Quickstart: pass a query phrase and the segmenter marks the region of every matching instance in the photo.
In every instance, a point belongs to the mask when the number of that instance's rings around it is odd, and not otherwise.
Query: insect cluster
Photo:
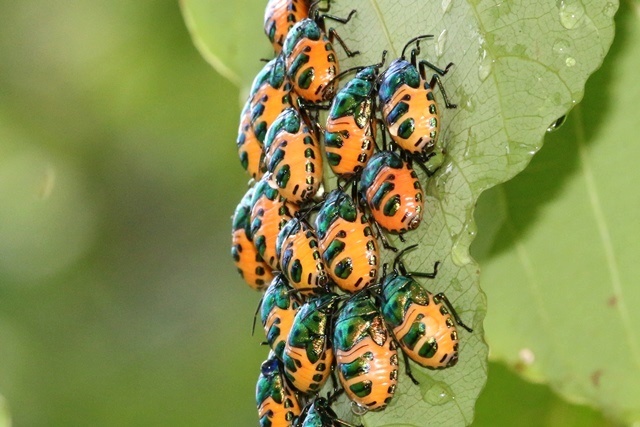
[[[263,25],[276,54],[256,76],[241,115],[237,144],[241,165],[253,178],[232,219],[232,256],[242,277],[252,288],[264,292],[258,312],[271,352],[261,367],[256,392],[260,426],[351,426],[337,417],[331,406],[343,392],[360,412],[383,410],[393,398],[399,379],[399,355],[403,357],[406,375],[415,383],[409,359],[423,367],[438,369],[454,366],[458,359],[458,325],[468,330],[444,294],[433,294],[422,287],[414,278],[437,276],[437,262],[432,273],[408,272],[400,257],[414,245],[400,251],[389,243],[386,232],[402,236],[420,226],[424,212],[424,193],[414,166],[422,167],[429,176],[438,167],[440,118],[433,90],[438,84],[447,108],[452,108],[440,79],[453,64],[442,69],[418,57],[420,41],[433,36],[418,36],[407,43],[400,56],[384,69],[387,52],[383,52],[381,62],[341,72],[332,42],[338,41],[348,56],[354,56],[333,28],[326,29],[328,19],[346,24],[357,11],[342,19],[325,13],[329,11],[305,0],[268,0]],[[337,188],[325,193],[324,161],[337,177]],[[381,265],[381,250],[397,252],[394,263]],[[319,395],[330,377],[333,385],[326,396]],[[327,123],[319,124],[320,110],[327,110]],[[355,75],[339,88],[338,84],[350,75]],[[408,60],[404,53],[413,44]]]

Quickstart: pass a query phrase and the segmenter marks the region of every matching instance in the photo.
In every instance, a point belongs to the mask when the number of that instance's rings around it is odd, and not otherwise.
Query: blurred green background
[[[177,2],[154,0],[131,2],[121,0],[1,1],[0,13],[0,393],[7,399],[15,426],[27,426],[256,425],[254,386],[260,364],[266,355],[259,333],[251,337],[251,322],[259,295],[244,285],[234,269],[229,253],[231,213],[246,189],[247,178],[238,163],[234,144],[240,107],[239,90],[213,70],[198,54],[187,33]],[[501,365],[491,364],[488,384],[478,404],[476,426],[608,426],[596,412],[561,401],[544,386],[528,384]]]

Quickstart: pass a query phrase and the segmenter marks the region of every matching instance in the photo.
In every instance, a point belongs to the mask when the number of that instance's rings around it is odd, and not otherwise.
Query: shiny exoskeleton
[[[297,293],[293,292],[293,288],[289,285],[283,275],[279,274],[274,278],[263,296],[260,308],[260,316],[267,340],[267,342],[277,357],[282,360],[284,349],[295,317],[302,303]]]
[[[241,165],[249,174],[253,178],[257,180],[261,178],[265,171],[263,144],[259,140],[256,135],[251,124],[251,97],[245,104],[241,113],[240,123],[238,131],[238,136],[236,142]]]
[[[335,189],[327,196],[315,220],[315,227],[318,237],[323,259],[326,265],[328,274],[341,289],[347,292],[355,292],[376,282],[380,256],[378,245],[368,218],[357,205],[350,196],[340,189]]]
[[[251,102],[250,122],[256,137],[261,144],[263,144],[268,129],[280,113],[286,109],[294,107],[297,97],[293,91],[292,86],[286,74],[284,57],[279,55],[268,63],[264,68],[269,70],[267,75],[262,78],[261,82],[252,95]]]
[[[399,155],[390,151],[381,151],[374,155],[362,172],[361,179],[359,185],[363,198],[366,202],[374,219],[381,227],[390,232],[401,233],[416,229],[422,220],[424,209],[424,197],[422,187],[416,173],[408,162],[403,161]]]
[[[295,394],[287,385],[282,373],[279,360],[271,353],[269,357],[261,366],[261,372],[256,387],[256,401],[258,410],[259,422],[260,427],[291,427],[301,412],[301,407]]]
[[[282,49],[284,40],[292,26],[299,21],[303,19],[308,18],[309,14],[310,1],[306,0],[269,0],[265,9],[264,22],[264,29],[267,36],[272,44],[277,55]]]
[[[231,253],[238,271],[248,285],[257,290],[264,290],[273,278],[271,268],[262,258],[259,254],[252,241],[250,229],[250,223],[251,201],[254,191],[251,187],[246,193],[237,207],[234,214],[232,222],[232,248]]]
[[[359,53],[350,51],[341,40],[333,28],[329,29],[327,36],[321,27],[326,17],[344,23],[348,22],[355,11],[352,11],[348,18],[344,19],[338,18],[332,16],[315,14],[315,19],[308,18],[300,21],[290,28],[288,35],[285,39],[282,52],[286,58],[287,74],[291,80],[295,91],[306,103],[317,103],[331,99],[335,93],[336,77],[340,71],[336,53],[330,39],[335,39],[340,42],[349,57]]]
[[[242,110],[240,118],[240,123],[236,142],[242,167],[256,180],[260,179],[266,170],[264,162],[264,155],[262,138],[259,139],[254,130],[252,118],[252,113],[255,97],[259,90],[266,90],[270,86],[269,82],[272,78],[272,72],[276,63],[276,58],[266,64],[255,77],[252,83],[248,98]]]
[[[251,212],[251,233],[255,247],[260,255],[274,271],[279,269],[279,263],[276,254],[276,241],[278,234],[285,223],[291,219],[297,210],[297,206],[286,201],[279,193],[277,188],[270,181],[268,173],[256,184],[253,196],[251,202],[252,207]]]
[[[433,91],[436,82],[441,89],[447,108],[457,108],[449,102],[439,76],[444,76],[453,64],[448,64],[444,70],[437,67],[425,60],[417,61],[417,55],[420,51],[419,44],[411,52],[411,61],[406,61],[404,53],[407,47],[413,42],[421,39],[434,37],[430,35],[415,38],[409,41],[403,50],[402,56],[392,62],[379,78],[379,97],[384,122],[394,142],[404,150],[422,161],[426,161],[433,153],[434,148],[438,140],[440,129],[440,115]],[[435,71],[431,79],[427,81],[427,67]]]
[[[333,344],[335,349],[336,367],[339,379],[348,397],[358,404],[370,410],[382,410],[389,404],[396,390],[398,378],[398,356],[396,343],[387,329],[382,316],[366,292],[361,292],[345,302],[338,315],[335,325]]]
[[[394,271],[383,278],[381,284],[381,311],[385,320],[393,332],[406,356],[410,358],[423,367],[432,368],[445,368],[454,366],[458,360],[459,337],[456,323],[470,332],[473,331],[462,322],[445,295],[441,293],[435,295],[425,289],[410,276],[414,275],[424,277],[434,278],[437,272],[437,265],[433,273],[414,273],[408,274],[403,264],[397,260],[394,264]],[[412,246],[404,250],[410,250],[416,246]]]
[[[332,369],[334,357],[331,341],[331,337],[333,316],[337,305],[337,295],[330,293],[310,300],[300,307],[294,319],[283,354],[283,360],[285,375],[296,389],[304,393],[318,393],[325,383]]]
[[[267,171],[271,173],[271,180],[277,185],[279,193],[290,202],[299,203],[310,200],[317,192],[321,184],[323,175],[322,158],[318,141],[314,133],[297,110],[293,108],[288,108],[279,114],[267,132],[264,146]]]
[[[376,129],[375,98],[377,67],[369,66],[360,71],[337,92],[332,102],[327,119],[324,145],[328,163],[335,174],[348,178],[360,172],[372,155],[375,145]]]
[[[276,243],[276,249],[282,272],[287,278],[292,286],[297,289],[303,294],[309,294],[319,288],[324,288],[328,280],[328,275],[320,251],[316,232],[303,218],[295,217],[285,224],[278,235]]]

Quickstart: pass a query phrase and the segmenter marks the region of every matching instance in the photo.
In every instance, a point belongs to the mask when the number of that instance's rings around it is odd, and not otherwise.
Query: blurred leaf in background
[[[259,296],[242,286],[229,257],[230,217],[247,181],[237,166],[234,141],[239,111],[237,89],[209,68],[194,49],[177,6],[174,2],[74,1],[3,1],[0,10],[0,251],[0,387],[9,402],[16,425],[252,425],[255,421],[253,385],[266,351],[250,335],[251,317]],[[236,367],[255,366],[253,370]]]
[[[640,198],[637,191],[640,175],[636,163],[640,150],[637,140],[637,103],[640,98],[637,70],[640,65],[640,16],[637,4],[622,3],[617,19],[617,37],[603,67],[589,79],[583,102],[572,111],[563,127],[547,136],[544,146],[525,171],[511,181],[484,194],[478,205],[479,228],[488,223],[495,233],[479,238],[476,253],[483,268],[482,283],[490,301],[486,324],[492,357],[516,368],[527,378],[548,383],[568,400],[598,407],[609,417],[634,426],[640,424],[640,325],[640,289],[637,285],[640,269],[637,260],[640,253],[639,226]],[[495,227],[495,216],[502,217],[502,224]]]

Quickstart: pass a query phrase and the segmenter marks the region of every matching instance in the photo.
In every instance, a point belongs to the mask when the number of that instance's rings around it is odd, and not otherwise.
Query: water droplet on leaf
[[[616,4],[615,6],[612,2],[608,2],[604,7],[603,10],[603,14],[608,17],[613,17],[617,9]]]
[[[422,397],[424,401],[432,405],[442,405],[455,399],[455,396],[449,386],[445,383],[441,381],[437,381],[423,372],[415,369],[412,373],[420,383],[419,386],[422,392]]]
[[[368,411],[369,410],[365,407],[356,403],[357,402],[351,402],[351,410],[354,415],[361,416],[367,413]]]
[[[487,51],[483,48],[480,58],[480,64],[478,70],[478,75],[481,81],[485,81],[490,74],[492,69],[493,60],[487,55]]]
[[[558,2],[559,13],[561,24],[567,29],[573,29],[577,27],[582,23],[585,12],[583,4],[578,0],[562,0]]]
[[[563,39],[559,39],[554,43],[553,48],[553,52],[559,55],[564,55],[567,53],[570,46],[568,41]]]
[[[442,7],[443,13],[447,13],[450,9],[451,8],[452,0],[442,0]]]
[[[554,122],[547,128],[547,132],[552,132],[556,130],[562,126],[566,120],[566,115],[563,115]]]

